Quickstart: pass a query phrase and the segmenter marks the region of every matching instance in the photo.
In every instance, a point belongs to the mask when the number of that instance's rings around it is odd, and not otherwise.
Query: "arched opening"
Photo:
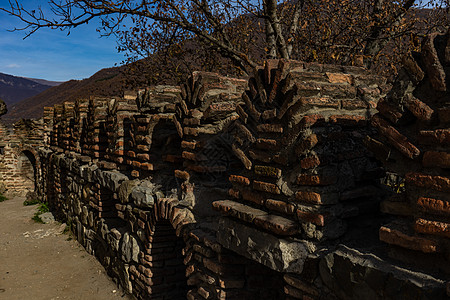
[[[160,299],[160,298],[177,300],[186,299],[186,295],[188,290],[187,282],[185,276],[186,268],[183,262],[182,250],[185,244],[182,238],[177,237],[176,233],[171,224],[168,220],[160,220],[155,225],[149,235],[149,242],[145,248],[146,253],[142,261],[148,270],[145,274],[147,278],[146,282],[148,286],[147,291],[151,296],[152,299]]]
[[[171,189],[176,188],[178,184],[173,175],[175,170],[182,168],[181,147],[181,139],[178,134],[175,125],[171,119],[159,119],[149,134],[151,138],[151,144],[149,152],[149,161],[153,166],[153,170],[158,172],[158,177],[153,179],[154,182],[161,185],[162,191],[165,193],[169,192]]]
[[[37,176],[36,171],[36,159],[34,155],[28,150],[23,150],[18,157],[18,169],[19,175],[23,181],[23,189],[26,190],[35,191],[36,183],[35,181]]]

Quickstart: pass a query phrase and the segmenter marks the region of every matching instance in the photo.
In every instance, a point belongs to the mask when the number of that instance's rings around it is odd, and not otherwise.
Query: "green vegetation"
[[[49,208],[47,203],[44,202],[39,204],[38,210],[34,215],[32,219],[33,220],[38,223],[44,223],[40,217],[40,215],[44,213],[49,212]]]
[[[42,224],[44,223],[40,217],[38,213],[34,213],[36,214],[32,217],[32,221],[33,219],[36,223],[40,223]]]
[[[33,205],[40,203],[39,199],[34,199],[30,200],[25,200],[23,203],[24,206],[28,206]]]
[[[8,199],[7,198],[7,197],[0,193],[0,202],[2,202]]]

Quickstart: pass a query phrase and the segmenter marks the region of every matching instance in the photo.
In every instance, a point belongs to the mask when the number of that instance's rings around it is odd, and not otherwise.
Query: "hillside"
[[[174,85],[179,84],[186,79],[189,73],[193,70],[215,71],[224,74],[232,74],[235,78],[240,76],[235,73],[231,63],[225,59],[217,56],[210,55],[208,56],[192,41],[188,41],[190,42],[183,45],[183,51],[177,55],[168,57],[163,54],[155,54],[145,59],[118,67],[106,68],[99,71],[87,79],[79,80],[71,80],[54,87],[47,89],[41,93],[25,99],[18,103],[8,106],[8,113],[2,117],[2,121],[6,123],[12,123],[24,118],[38,118],[42,117],[44,107],[67,101],[74,101],[78,99],[87,99],[90,97],[106,97],[119,96],[123,95],[124,90],[140,88],[157,84],[165,84]]]
[[[0,72],[0,98],[10,107],[14,104],[19,102],[24,99],[34,96],[50,88],[52,83],[44,80],[36,79],[29,79],[6,74]]]
[[[123,87],[119,68],[110,68],[108,69],[103,69],[96,73],[88,79],[78,80],[71,80],[56,86],[50,88],[37,95],[35,95],[13,105],[8,106],[8,113],[1,118],[7,123],[14,122],[22,118],[38,118],[42,116],[43,111],[43,107],[52,105],[66,101],[74,101],[80,98],[86,98],[90,96],[106,96],[121,95]]]

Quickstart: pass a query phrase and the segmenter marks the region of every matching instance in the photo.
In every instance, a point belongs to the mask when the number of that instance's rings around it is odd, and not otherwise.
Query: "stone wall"
[[[43,144],[43,133],[42,129],[43,124],[42,120],[35,121],[31,120],[23,120],[16,123],[12,128],[6,126],[0,122],[0,193],[6,193],[10,195],[20,194],[24,195],[29,191],[35,191],[36,185],[35,183],[40,171],[39,166],[39,156],[37,152],[37,147]]]
[[[424,232],[417,222],[422,219],[445,224],[446,215],[434,213],[437,206],[432,204],[407,216],[415,225],[416,237],[398,234],[399,239],[386,238],[387,222],[400,220],[391,208],[393,192],[383,184],[385,158],[380,159],[379,152],[366,150],[383,149],[380,134],[390,142],[405,143],[401,135],[388,135],[377,111],[385,117],[382,107],[393,93],[383,78],[358,67],[348,67],[281,60],[268,61],[245,81],[203,72],[194,72],[181,87],[156,86],[109,99],[87,99],[46,108],[44,112],[44,139],[47,145],[39,150],[39,167],[42,171],[39,189],[57,216],[68,223],[81,244],[102,263],[109,274],[130,293],[140,299],[444,299],[449,296],[448,271],[399,261],[385,241],[397,247],[403,241],[411,241],[410,245],[421,245],[417,239],[440,243],[435,249],[445,249],[449,239],[446,227],[442,231]],[[428,191],[436,187],[428,177],[406,190],[408,199],[423,197],[437,199],[447,206],[448,200],[443,193],[417,194],[417,187]],[[448,179],[446,166],[426,165],[422,176],[441,178],[445,187]],[[448,123],[436,122],[428,130],[448,130]],[[438,253],[436,262],[445,262],[445,250]],[[409,164],[400,166],[406,170],[419,172]],[[442,143],[432,151],[446,152]],[[408,130],[413,132],[426,130],[419,126]],[[442,100],[448,99],[448,92],[444,92]],[[387,169],[402,175],[398,169]],[[433,110],[441,111],[442,105]]]

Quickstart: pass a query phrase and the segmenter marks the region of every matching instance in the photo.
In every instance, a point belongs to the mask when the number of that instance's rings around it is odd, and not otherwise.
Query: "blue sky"
[[[20,27],[20,20],[8,16],[5,12],[0,12],[0,72],[18,76],[44,79],[55,81],[66,81],[72,79],[81,79],[89,77],[102,68],[112,67],[124,60],[124,55],[116,51],[116,41],[114,37],[106,38],[100,36],[96,29],[100,23],[95,22],[73,29],[68,37],[66,31],[52,30],[39,30],[24,41],[25,31],[7,32],[15,27]],[[34,8],[39,4],[46,6],[46,0],[21,0],[25,7]],[[0,7],[9,7],[8,0],[0,0]]]

